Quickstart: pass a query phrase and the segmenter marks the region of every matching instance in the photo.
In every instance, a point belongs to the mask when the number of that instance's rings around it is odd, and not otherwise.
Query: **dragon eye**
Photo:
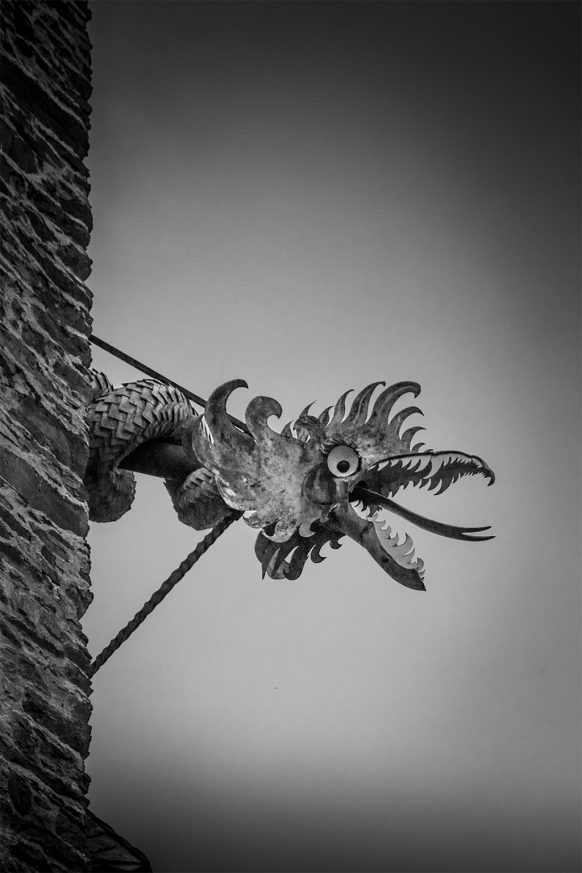
[[[349,446],[343,445],[338,445],[331,449],[327,457],[327,464],[330,471],[335,477],[346,477],[353,474],[358,470],[360,462],[360,458],[354,449]]]

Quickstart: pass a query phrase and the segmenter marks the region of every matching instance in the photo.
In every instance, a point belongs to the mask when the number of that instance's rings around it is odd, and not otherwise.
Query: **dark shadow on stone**
[[[89,869],[92,873],[153,873],[152,867],[147,857],[139,850],[115,832],[113,828],[88,811],[86,823],[86,843],[85,850],[90,862]]]

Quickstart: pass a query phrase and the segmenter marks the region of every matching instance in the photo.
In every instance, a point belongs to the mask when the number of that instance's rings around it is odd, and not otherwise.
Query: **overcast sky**
[[[439,497],[406,492],[401,502],[440,520],[463,525],[493,524],[496,539],[475,545],[441,539],[394,518],[398,531],[411,533],[426,567],[426,594],[404,589],[382,573],[363,548],[348,540],[321,565],[307,564],[298,583],[262,581],[251,530],[240,521],[230,529],[94,679],[90,794],[93,811],[149,855],[156,871],[315,871],[565,873],[579,869],[580,631],[580,400],[578,3],[214,2],[92,2],[94,90],[90,156],[94,228],[91,247],[94,333],[205,397],[226,379],[245,378],[250,389],[235,392],[230,409],[240,417],[250,397],[269,394],[283,405],[285,422],[314,399],[320,411],[346,390],[377,381],[418,380],[428,447],[477,453],[497,472],[495,486],[470,477]],[[133,510],[116,523],[91,526],[93,601],[84,621],[92,653],[97,654],[195,545],[201,535],[179,523],[161,481],[140,476]],[[140,377],[137,372],[96,349],[93,362],[117,384]]]

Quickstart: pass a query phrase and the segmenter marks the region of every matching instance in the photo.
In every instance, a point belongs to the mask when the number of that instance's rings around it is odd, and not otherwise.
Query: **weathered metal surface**
[[[253,440],[233,427],[226,410],[226,402],[232,391],[247,384],[237,379],[218,388],[209,398],[204,415],[190,426],[191,444],[186,448],[214,474],[220,494],[228,505],[243,511],[246,523],[262,530],[255,549],[265,573],[274,578],[297,578],[308,557],[321,561],[320,549],[327,541],[337,546],[339,537],[347,535],[362,545],[386,573],[408,588],[423,589],[423,562],[415,559],[412,541],[408,535],[403,541],[373,515],[385,508],[437,534],[468,540],[488,539],[477,535],[488,528],[461,528],[436,522],[401,508],[390,497],[410,482],[443,491],[461,476],[481,474],[492,483],[493,473],[480,458],[462,453],[421,451],[422,443],[412,445],[413,436],[422,428],[418,425],[402,429],[408,418],[421,410],[411,405],[392,415],[396,402],[408,393],[416,397],[421,389],[415,382],[401,382],[383,389],[369,408],[374,391],[385,383],[375,382],[362,389],[346,411],[347,392],[317,417],[310,414],[308,407],[279,433],[269,425],[269,418],[281,415],[281,407],[273,398],[255,397],[247,406],[245,420]],[[367,518],[357,514],[356,505],[369,514]]]
[[[403,586],[423,590],[423,562],[415,558],[412,540],[392,532],[381,512],[390,512],[436,534],[467,541],[488,540],[487,527],[464,528],[432,520],[399,506],[392,498],[402,488],[412,484],[440,493],[463,476],[480,474],[491,484],[495,476],[482,458],[456,451],[434,452],[412,442],[421,425],[404,428],[409,417],[421,411],[414,405],[393,413],[396,403],[407,394],[417,397],[421,389],[415,382],[401,382],[385,388],[383,382],[372,383],[359,392],[347,408],[348,391],[316,417],[309,412],[311,404],[279,432],[270,425],[270,418],[281,416],[281,407],[275,399],[258,395],[247,404],[244,431],[226,411],[227,399],[236,388],[248,387],[243,380],[233,380],[218,387],[209,398],[203,415],[194,416],[186,398],[172,387],[146,380],[113,391],[103,382],[105,393],[94,400],[89,421],[93,429],[88,485],[102,464],[105,469],[100,481],[113,487],[126,486],[123,467],[163,477],[180,521],[200,530],[215,525],[233,509],[241,511],[246,524],[260,531],[255,550],[265,573],[274,579],[297,579],[309,557],[316,562],[323,560],[321,547],[339,548],[339,539],[345,535],[362,545],[379,566]],[[95,517],[101,520],[111,509],[102,495],[91,503]],[[122,497],[109,498],[116,512]],[[372,404],[372,396],[381,385],[382,389]]]
[[[200,467],[189,475],[182,481],[175,479],[167,479],[165,485],[172,500],[173,506],[181,522],[197,530],[204,530],[215,525],[232,514],[232,510],[222,498],[216,484],[214,475],[204,467]]]
[[[200,465],[187,455],[181,444],[174,444],[159,438],[142,444],[119,462],[120,469],[146,474],[165,479],[181,481],[195,471]]]
[[[124,460],[133,454],[138,448],[163,437],[164,441],[179,444],[183,426],[195,416],[187,400],[176,388],[148,379],[130,383],[114,389],[103,374],[95,373],[93,387],[94,395],[88,411],[90,454],[84,481],[87,488],[90,518],[95,521],[109,521],[119,519],[131,506],[135,492],[135,479],[132,473],[122,468]]]

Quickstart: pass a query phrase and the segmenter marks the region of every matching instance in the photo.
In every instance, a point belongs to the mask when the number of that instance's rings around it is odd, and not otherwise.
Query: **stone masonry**
[[[6,873],[85,870],[84,833],[88,779],[83,768],[89,745],[90,685],[87,676],[89,657],[79,621],[90,601],[87,506],[81,481],[88,453],[84,408],[89,392],[88,375],[91,295],[84,284],[91,270],[86,250],[91,229],[88,174],[83,162],[88,150],[90,77],[90,45],[87,34],[88,8],[86,0],[1,0],[2,49],[0,75],[2,105],[0,198],[1,269],[0,318],[0,669],[2,684],[0,695],[0,867]]]

